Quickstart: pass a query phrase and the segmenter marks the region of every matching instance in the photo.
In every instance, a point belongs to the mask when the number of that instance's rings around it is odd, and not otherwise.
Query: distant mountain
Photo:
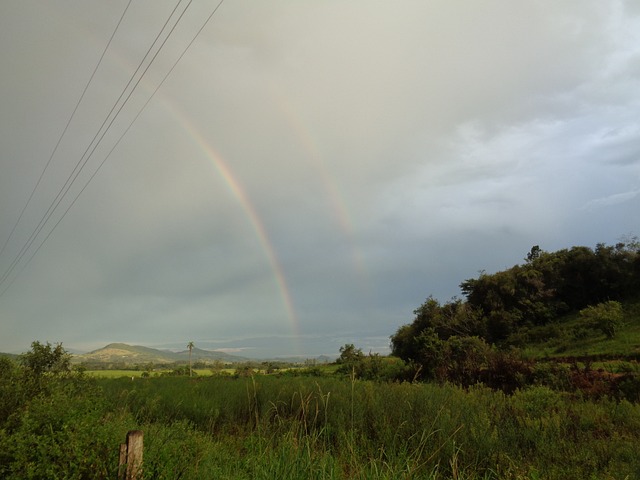
[[[0,357],[5,357],[9,358],[13,360],[17,360],[19,357],[19,355],[17,354],[6,353],[0,352]]]
[[[133,346],[122,343],[112,343],[100,349],[83,354],[77,355],[73,355],[73,363],[85,362],[90,363],[116,363],[137,364],[152,363],[157,364],[183,362],[189,362],[189,351],[174,352],[165,350],[161,350],[142,346]],[[194,362],[203,361],[209,363],[216,361],[220,361],[228,363],[235,363],[247,361],[246,358],[232,355],[222,352],[204,350],[197,348],[193,348],[191,360]]]
[[[233,363],[249,361],[249,359],[244,357],[239,356],[217,351],[210,351],[194,347],[192,350],[192,362],[199,361],[209,362],[218,361],[229,362]],[[178,356],[183,360],[188,361],[189,355],[188,349],[174,354]]]
[[[337,357],[335,356],[331,357],[326,355],[321,355],[317,357],[316,360],[319,363],[330,363],[335,361]]]

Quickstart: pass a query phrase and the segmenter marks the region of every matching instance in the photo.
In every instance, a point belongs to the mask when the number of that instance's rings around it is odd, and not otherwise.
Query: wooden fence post
[[[143,439],[144,433],[140,430],[132,430],[127,433],[126,444],[120,444],[118,476],[120,480],[138,480],[142,479],[143,447]]]
[[[127,459],[127,447],[126,443],[122,443],[124,444],[120,444],[119,451],[118,480],[124,480],[125,478]]]

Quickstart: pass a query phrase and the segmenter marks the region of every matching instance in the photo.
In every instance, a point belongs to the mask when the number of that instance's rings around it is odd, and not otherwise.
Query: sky
[[[184,350],[190,340],[198,347],[252,357],[338,355],[340,346],[351,342],[365,352],[388,353],[389,338],[430,295],[444,302],[460,295],[460,282],[522,263],[534,244],[549,252],[578,245],[612,244],[640,230],[640,3],[630,0],[510,1],[414,0],[386,1],[356,0],[234,0],[218,1],[99,0],[3,0],[0,9],[0,352],[25,352],[33,340],[60,342],[70,351],[86,352],[114,342]]]

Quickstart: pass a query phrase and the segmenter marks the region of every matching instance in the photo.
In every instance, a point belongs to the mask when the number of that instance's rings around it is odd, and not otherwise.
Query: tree
[[[483,315],[482,309],[456,298],[442,305],[430,295],[420,307],[414,310],[415,318],[411,324],[401,326],[391,338],[392,355],[396,356],[408,362],[413,361],[421,362],[423,344],[419,337],[425,332],[426,338],[434,335],[441,340],[446,340],[453,336],[486,336],[486,320]]]
[[[616,301],[607,301],[594,306],[590,306],[580,311],[580,316],[583,318],[594,328],[601,331],[608,339],[614,338],[617,332],[623,324],[624,315],[622,305]]]
[[[391,343],[392,355],[406,361],[416,360],[418,348],[416,342],[416,332],[413,324],[406,324],[399,327],[395,334],[390,337]]]
[[[189,350],[189,375],[191,378],[192,374],[192,350],[194,347],[195,346],[193,341],[190,341],[187,346],[187,347]]]
[[[538,258],[539,258],[542,251],[539,246],[540,245],[534,245],[529,252],[526,257],[526,260],[528,263],[532,262]]]
[[[443,378],[442,372],[443,362],[445,347],[444,349],[445,342],[438,335],[433,327],[428,327],[422,331],[416,336],[414,341],[417,355],[414,358],[402,359],[406,361],[414,361],[420,366],[421,370],[419,375],[427,379]]]
[[[401,326],[391,338],[392,355],[396,356],[407,362],[412,361],[419,361],[422,345],[418,339],[423,332],[428,331],[439,337],[437,330],[442,330],[446,325],[445,315],[443,313],[443,309],[438,301],[430,295],[425,302],[414,311],[415,317],[412,323],[407,325]]]
[[[70,372],[70,356],[63,347],[61,343],[56,344],[54,348],[49,342],[43,344],[38,341],[34,341],[31,345],[31,350],[22,355],[21,360],[22,365],[31,373],[36,377],[40,377],[46,374],[58,375]]]
[[[337,363],[345,365],[352,365],[363,358],[364,355],[361,349],[357,349],[353,344],[346,344],[339,349],[340,353],[340,357],[337,359]]]
[[[355,347],[354,344],[346,344],[339,348],[340,355],[336,362],[339,365],[338,372],[347,374],[356,373],[356,370],[360,370],[360,364],[364,357],[362,350]]]

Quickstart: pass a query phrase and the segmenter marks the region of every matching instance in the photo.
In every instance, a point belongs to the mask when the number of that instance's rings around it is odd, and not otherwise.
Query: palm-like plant
[[[194,347],[194,342],[192,341],[190,341],[187,346],[187,347],[189,350],[189,370],[190,378],[192,375],[192,360],[191,362],[192,354],[192,350]]]

